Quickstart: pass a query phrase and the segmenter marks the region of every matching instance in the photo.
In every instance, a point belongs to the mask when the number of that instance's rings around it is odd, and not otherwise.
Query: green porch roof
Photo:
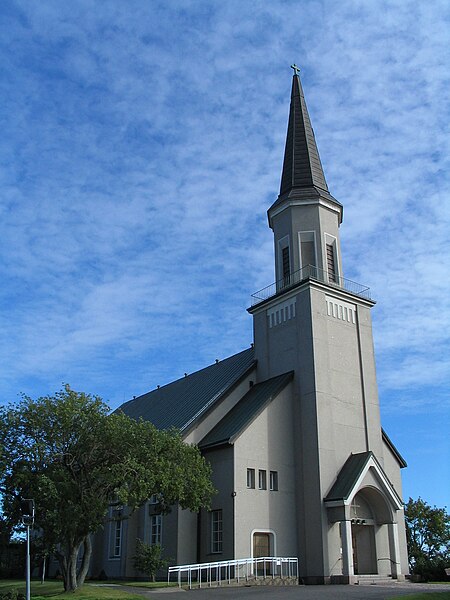
[[[324,501],[343,500],[347,500],[352,491],[357,480],[363,471],[368,461],[374,454],[370,451],[350,455],[346,462],[339,473],[337,478],[329,493],[328,493]]]

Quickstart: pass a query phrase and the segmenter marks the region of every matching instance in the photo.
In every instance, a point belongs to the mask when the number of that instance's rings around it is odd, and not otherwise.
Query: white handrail
[[[192,575],[196,576],[199,588],[201,588],[203,576],[205,575],[205,582],[210,588],[213,581],[220,585],[224,582],[230,584],[232,579],[239,583],[242,578],[248,581],[250,576],[256,578],[261,577],[265,578],[269,577],[273,578],[298,578],[298,558],[276,557],[260,557],[256,558],[249,558],[184,565],[172,566],[168,568],[168,585],[170,581],[171,574],[176,573],[178,585],[181,588],[183,576],[190,589],[192,588]]]

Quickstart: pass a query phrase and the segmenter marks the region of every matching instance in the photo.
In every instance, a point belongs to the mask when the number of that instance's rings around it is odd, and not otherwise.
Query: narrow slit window
[[[278,491],[278,472],[276,471],[270,471],[269,483],[269,487],[270,491]]]
[[[213,510],[211,513],[211,549],[212,553],[221,553],[223,549],[223,528],[222,509],[217,510]]]
[[[282,249],[282,264],[283,282],[284,286],[289,285],[290,281],[290,264],[289,247],[287,246]]]
[[[256,488],[255,487],[255,469],[249,468],[247,470],[247,488],[252,489]]]
[[[335,253],[333,244],[328,244],[327,242],[326,246],[327,264],[328,277],[330,282],[336,283],[337,279],[335,259]]]
[[[151,545],[156,545],[156,544],[160,545],[162,541],[162,515],[152,515],[150,525],[150,541]]]
[[[122,521],[119,517],[118,519],[114,521],[113,543],[112,556],[115,557],[120,557],[121,553],[122,533]]]
[[[259,470],[259,489],[262,490],[266,490],[267,488],[267,477],[266,470]]]

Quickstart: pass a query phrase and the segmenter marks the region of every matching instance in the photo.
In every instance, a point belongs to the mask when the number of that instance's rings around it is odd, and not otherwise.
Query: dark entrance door
[[[352,538],[353,554],[354,570],[355,574],[376,574],[377,570],[375,546],[375,538],[373,525],[358,525],[354,524],[352,527]]]

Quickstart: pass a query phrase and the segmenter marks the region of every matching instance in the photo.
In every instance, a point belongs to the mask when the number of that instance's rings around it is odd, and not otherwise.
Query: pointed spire
[[[294,189],[316,188],[316,190],[328,193],[328,189],[320,159],[302,88],[298,72],[298,67],[293,64],[294,73],[292,85],[290,111],[282,174],[280,192],[280,197]]]

